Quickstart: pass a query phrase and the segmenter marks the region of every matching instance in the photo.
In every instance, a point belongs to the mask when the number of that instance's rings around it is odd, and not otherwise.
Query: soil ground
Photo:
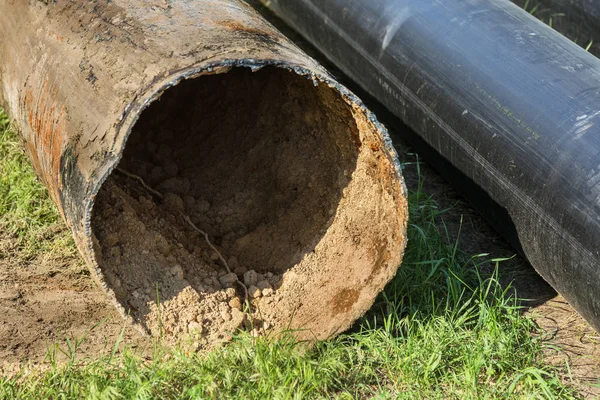
[[[22,365],[28,365],[35,369],[57,342],[67,354],[67,342],[86,337],[76,355],[93,357],[103,352],[110,352],[122,330],[124,330],[123,342],[133,349],[138,348],[143,352],[151,350],[151,341],[126,324],[102,291],[95,286],[83,262],[76,256],[56,258],[51,254],[40,254],[31,260],[19,252],[16,240],[0,232],[0,374],[16,372]],[[68,356],[58,351],[58,359],[64,359]],[[61,225],[56,228],[58,234],[67,227]]]
[[[67,354],[68,343],[75,338],[86,337],[77,351],[78,357],[96,357],[103,352],[110,352],[123,330],[123,344],[142,353],[149,353],[153,342],[126,324],[100,289],[95,287],[81,260],[77,256],[57,258],[50,254],[40,254],[31,260],[18,251],[15,239],[0,232],[0,373],[14,372],[23,364],[37,369],[49,350],[57,342]],[[546,351],[547,363],[563,368],[563,378],[576,386],[584,396],[591,398],[600,396],[600,389],[594,386],[600,376],[600,337],[573,309],[564,299],[553,291],[523,258],[518,255],[500,265],[504,282],[512,282],[519,297],[530,299],[526,312],[532,315],[539,326],[546,332],[544,339],[556,349]],[[453,207],[444,215],[451,240],[455,239],[460,225],[460,247],[470,254],[490,253],[494,257],[511,257],[516,254],[475,211],[431,168],[422,162],[420,170],[425,183],[423,190],[444,207]],[[401,139],[402,131],[392,127],[393,123],[382,118],[394,136],[401,159],[413,162],[410,146]],[[409,190],[415,190],[419,177],[413,163],[407,166],[404,174]],[[296,36],[271,17],[286,34],[291,36],[314,56],[320,57]],[[55,228],[58,235],[66,228],[61,225]]]

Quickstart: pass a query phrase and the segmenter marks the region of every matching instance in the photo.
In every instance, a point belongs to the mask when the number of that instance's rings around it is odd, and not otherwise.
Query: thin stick
[[[124,170],[120,168],[116,168],[116,171],[126,176],[139,182],[146,190],[155,195],[161,199],[164,199],[164,195],[147,185],[143,179],[141,177]]]
[[[203,230],[199,228],[190,220],[189,216],[185,215],[186,214],[181,213],[182,216],[187,223],[195,230],[203,236],[206,242],[212,250],[216,252],[220,260],[224,265],[228,272],[228,274],[232,272],[227,262],[218,249],[213,245],[209,239],[209,235]],[[236,282],[244,289],[245,295],[245,301],[248,302],[249,293],[248,295],[248,289],[244,283],[237,279]]]

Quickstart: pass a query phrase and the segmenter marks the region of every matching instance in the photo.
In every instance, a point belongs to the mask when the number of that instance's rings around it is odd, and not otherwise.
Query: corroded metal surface
[[[71,0],[41,1],[30,0],[0,0],[0,100],[18,127],[28,155],[72,232],[79,249],[100,285],[110,293],[94,258],[90,221],[94,198],[103,182],[119,161],[129,132],[143,110],[164,91],[184,80],[204,74],[222,73],[235,66],[244,66],[256,69],[269,65],[281,67],[333,87],[382,134],[386,148],[382,151],[394,163],[398,180],[403,184],[395,153],[385,131],[354,95],[341,86],[321,67],[264,20],[247,4],[234,0],[173,1],[105,0],[90,2]]]

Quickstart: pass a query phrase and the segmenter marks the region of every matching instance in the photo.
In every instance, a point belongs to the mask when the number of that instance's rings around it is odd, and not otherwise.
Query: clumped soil
[[[316,108],[323,103],[324,90],[309,90],[313,83],[303,78],[291,79],[289,73],[267,68],[268,71],[235,70],[224,75],[203,76],[169,90],[145,112],[134,128],[117,171],[110,175],[97,196],[92,224],[100,267],[107,282],[126,311],[150,333],[177,341],[187,336],[198,349],[227,340],[241,327],[258,335],[274,323],[262,313],[277,297],[284,273],[315,247],[333,220],[340,198],[357,163],[356,128],[347,125],[352,119],[349,109],[332,110],[329,118]]]

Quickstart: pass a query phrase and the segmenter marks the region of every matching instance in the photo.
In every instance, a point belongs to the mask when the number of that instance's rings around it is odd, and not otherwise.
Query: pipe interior
[[[248,322],[236,312],[247,288],[262,290],[265,297],[280,287],[284,273],[312,252],[332,223],[344,191],[356,167],[359,150],[359,134],[351,109],[333,89],[282,69],[266,67],[253,73],[249,68],[235,68],[225,74],[205,75],[183,82],[167,91],[144,111],[132,130],[117,170],[111,174],[98,193],[92,217],[92,230],[95,237],[97,260],[106,282],[124,308],[135,320],[154,333],[159,325],[168,335],[197,332],[208,341],[226,337],[229,330]],[[157,299],[163,304],[161,323],[157,325]],[[213,250],[204,236],[186,218],[205,233],[218,252]],[[232,279],[244,281],[245,275],[251,278],[245,288]],[[228,275],[228,267],[236,276]]]

